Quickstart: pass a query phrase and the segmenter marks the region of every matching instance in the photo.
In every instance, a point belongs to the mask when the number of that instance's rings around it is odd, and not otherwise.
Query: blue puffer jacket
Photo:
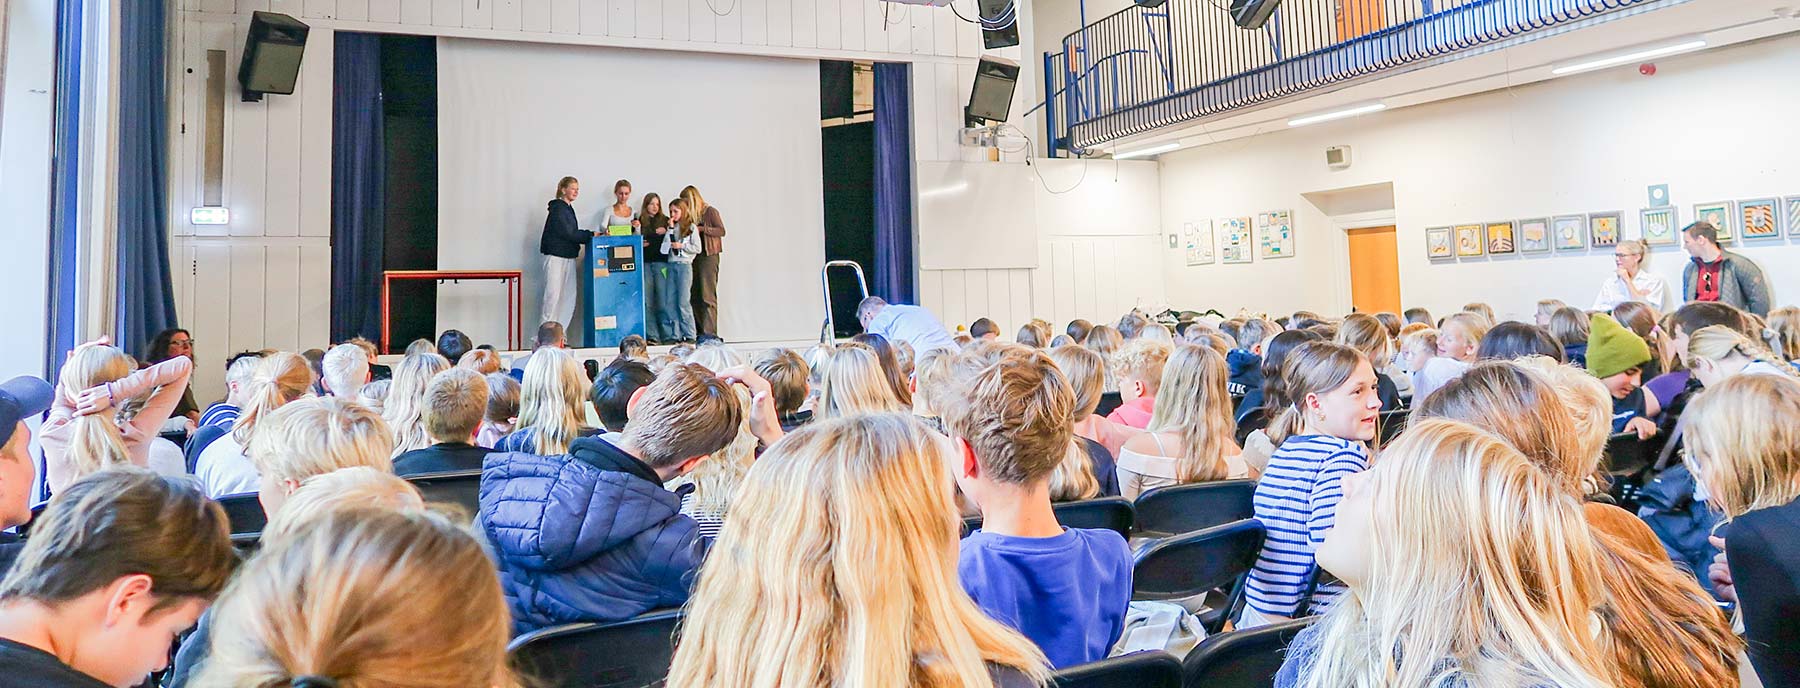
[[[494,452],[485,458],[479,496],[479,519],[499,561],[500,580],[513,615],[515,635],[562,623],[619,621],[658,607],[681,606],[689,596],[693,575],[706,552],[695,521],[679,513],[680,497],[664,488],[651,468],[601,438],[583,438],[572,442],[570,455],[554,456]]]

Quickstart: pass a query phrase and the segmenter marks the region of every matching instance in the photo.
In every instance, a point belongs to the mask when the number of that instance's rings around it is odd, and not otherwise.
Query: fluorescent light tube
[[[1386,105],[1382,103],[1374,103],[1321,114],[1297,118],[1288,122],[1289,127],[1297,127],[1351,117],[1358,115],[1376,112],[1386,109]]]
[[[1707,47],[1707,42],[1701,38],[1676,44],[1650,49],[1553,68],[1551,73],[1558,76],[1594,70],[1697,50]]]
[[[1167,144],[1159,145],[1131,151],[1127,152],[1116,152],[1112,155],[1115,160],[1127,159],[1157,155],[1163,153],[1170,152],[1181,148],[1180,142],[1173,142]]]

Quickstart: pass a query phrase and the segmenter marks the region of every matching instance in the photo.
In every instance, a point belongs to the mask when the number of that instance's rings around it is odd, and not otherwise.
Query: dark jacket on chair
[[[569,203],[560,199],[554,199],[548,203],[548,213],[540,242],[540,252],[547,255],[565,258],[578,258],[582,249],[593,236],[592,232],[579,229],[575,212]]]
[[[482,469],[484,458],[493,450],[461,442],[437,444],[403,453],[393,460],[393,469],[396,475],[403,477],[414,475],[453,471],[469,471]]]
[[[681,606],[689,596],[693,575],[705,554],[696,521],[679,513],[681,496],[667,490],[649,466],[599,437],[573,441],[568,455],[554,456],[494,452],[485,459],[480,489],[479,521],[498,558],[501,584],[512,612],[515,635],[562,623],[618,621],[656,608]]]

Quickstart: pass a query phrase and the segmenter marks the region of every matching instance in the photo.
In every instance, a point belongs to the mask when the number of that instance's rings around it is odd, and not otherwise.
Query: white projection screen
[[[523,327],[527,343],[538,322],[543,282],[538,244],[548,202],[560,177],[572,174],[583,183],[575,206],[583,229],[592,229],[612,201],[612,182],[623,177],[634,183],[634,207],[650,191],[669,201],[686,185],[695,184],[722,214],[727,230],[720,279],[720,334],[731,342],[802,340],[817,337],[824,314],[818,275],[824,253],[818,72],[816,61],[662,51],[443,38],[439,42],[439,269],[520,269],[524,271]],[[505,292],[497,282],[467,282],[439,287],[438,328],[461,328],[476,341],[505,345]]]

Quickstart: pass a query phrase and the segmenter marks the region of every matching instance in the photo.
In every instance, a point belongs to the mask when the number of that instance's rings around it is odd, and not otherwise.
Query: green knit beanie
[[[1592,314],[1590,322],[1590,333],[1586,355],[1587,367],[1590,373],[1602,379],[1621,373],[1650,361],[1652,357],[1648,344],[1634,332],[1626,328],[1608,314]]]

